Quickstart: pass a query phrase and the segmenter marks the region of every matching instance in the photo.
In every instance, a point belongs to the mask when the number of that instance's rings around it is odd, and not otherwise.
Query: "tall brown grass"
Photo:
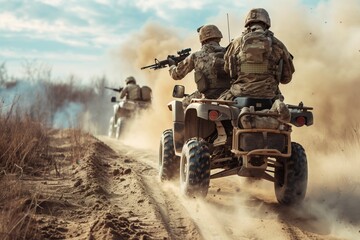
[[[91,83],[87,85],[79,85],[80,80],[71,75],[62,82],[60,78],[52,82],[51,75],[51,68],[45,64],[35,61],[27,61],[23,64],[25,75],[21,80],[8,74],[5,63],[0,64],[0,127],[0,239],[36,239],[36,230],[32,227],[36,225],[34,217],[38,193],[25,184],[27,179],[31,176],[39,178],[46,177],[61,177],[68,174],[69,168],[61,168],[65,165],[77,164],[85,155],[90,134],[85,134],[83,129],[95,133],[105,133],[108,126],[108,121],[113,110],[110,101],[110,92],[103,87],[109,86],[106,76],[93,78]],[[61,135],[70,145],[67,149],[66,161],[59,160],[59,156],[54,156],[54,148],[51,144],[49,135],[55,123],[57,114],[67,108],[70,103],[78,104],[84,112],[65,112],[76,120],[64,125],[72,128],[65,131],[60,131]],[[7,94],[17,92],[18,96]],[[59,121],[66,122],[66,118]]]
[[[9,111],[5,114],[0,114],[0,201],[0,239],[37,239],[36,221],[33,215],[36,211],[38,196],[38,192],[31,189],[26,185],[26,179],[30,176],[43,177],[53,170],[57,170],[55,175],[59,177],[66,173],[60,168],[55,156],[52,155],[50,141],[48,134],[50,129],[46,127],[44,123],[34,121],[27,114],[17,115],[17,106],[14,102]],[[67,141],[70,145],[67,159],[68,165],[79,163],[87,151],[87,146],[90,135],[83,132],[79,129],[69,129],[65,131],[61,131],[61,138],[67,139]]]
[[[30,215],[34,210],[30,207],[24,208],[23,202],[27,199],[33,199],[32,193],[25,189],[20,179],[26,174],[32,174],[37,167],[40,154],[47,145],[48,140],[45,127],[39,122],[34,122],[28,114],[21,114],[15,101],[6,113],[1,112],[0,117],[0,209],[1,216],[0,221],[0,239],[26,239],[30,232],[28,229],[31,223]]]
[[[26,78],[43,89],[25,89],[25,91],[34,91],[33,99],[27,99],[26,109],[22,101],[27,95],[22,96],[20,91],[18,96],[14,97],[10,104],[0,97],[0,214],[0,239],[36,239],[36,223],[33,217],[37,205],[38,193],[25,184],[29,176],[44,177],[50,173],[56,172],[56,176],[61,176],[64,172],[58,165],[56,157],[52,156],[49,135],[56,112],[61,110],[67,103],[72,102],[84,105],[85,109],[90,106],[92,101],[97,97],[93,88],[88,86],[80,87],[75,86],[75,78],[71,77],[62,83],[50,81],[50,69],[43,75],[40,69],[34,69],[28,64],[25,71],[30,75]],[[71,129],[61,137],[68,138],[71,145],[68,159],[71,164],[78,162],[84,155],[86,150],[84,146],[86,134],[82,132],[80,123],[74,123]],[[9,90],[22,81],[7,76],[5,64],[0,64],[0,86],[3,92]],[[100,82],[100,87],[104,85],[105,77]]]

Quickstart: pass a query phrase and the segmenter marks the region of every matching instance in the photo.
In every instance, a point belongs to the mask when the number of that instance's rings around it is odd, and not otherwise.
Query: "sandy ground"
[[[185,198],[180,195],[177,182],[161,183],[158,177],[158,159],[157,152],[128,146],[117,140],[104,136],[90,137],[86,146],[87,150],[85,156],[74,163],[66,164],[66,157],[71,149],[67,139],[55,132],[52,136],[53,156],[57,156],[61,175],[49,174],[47,178],[24,177],[23,181],[37,193],[36,212],[33,217],[35,224],[31,227],[36,230],[37,235],[36,239],[210,239],[345,239],[357,239],[352,237],[345,238],[333,231],[333,223],[323,217],[323,213],[308,207],[306,199],[302,207],[292,208],[281,206],[276,202],[272,184],[261,181],[252,183],[240,177],[229,177],[210,181],[209,195],[203,200]],[[35,204],[29,200],[26,204]]]
[[[161,219],[165,224],[169,239],[341,239],[332,235],[332,224],[312,210],[308,210],[305,201],[304,205],[295,209],[281,206],[276,201],[272,184],[262,181],[251,183],[245,179],[236,176],[213,180],[211,181],[208,195],[205,200],[187,199],[181,196],[178,187],[178,182],[166,183],[161,183],[158,178],[158,156],[156,151],[150,152],[144,149],[138,149],[127,146],[116,140],[105,137],[99,137],[121,156],[125,155],[132,159],[129,167],[136,173],[143,185],[145,194],[151,196],[155,209],[160,212]]]

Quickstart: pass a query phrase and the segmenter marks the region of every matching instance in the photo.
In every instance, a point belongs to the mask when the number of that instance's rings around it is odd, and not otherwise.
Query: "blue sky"
[[[0,0],[0,63],[5,62],[10,75],[20,76],[22,70],[21,66],[26,61],[36,61],[47,64],[52,70],[53,77],[73,74],[82,78],[88,78],[94,75],[106,74],[109,59],[107,55],[109,50],[121,44],[128,35],[140,30],[149,21],[160,23],[164,26],[185,32],[192,32],[199,26],[204,24],[205,20],[223,13],[236,9],[239,14],[243,14],[249,10],[248,3],[254,4],[260,2],[250,0],[242,1],[222,0],[224,1],[206,0],[178,1],[168,0],[136,0],[132,1],[124,0]],[[308,6],[314,5],[320,1],[302,0]]]

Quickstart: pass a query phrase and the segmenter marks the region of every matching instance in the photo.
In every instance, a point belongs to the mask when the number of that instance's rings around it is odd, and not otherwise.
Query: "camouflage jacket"
[[[225,73],[223,68],[224,64],[223,56],[225,52],[225,48],[220,46],[217,42],[212,41],[208,43],[203,45],[201,50],[198,51],[191,54],[185,59],[183,61],[179,62],[177,66],[171,66],[169,70],[171,77],[175,80],[180,80],[193,70],[195,70],[195,82],[196,82],[198,91],[204,94],[208,98],[217,98],[221,92],[230,87],[230,77]]]
[[[131,83],[128,83],[120,93],[120,98],[122,98],[126,97],[126,100],[140,100],[141,98],[141,90],[139,85]]]
[[[261,98],[273,98],[279,94],[279,83],[285,84],[289,83],[295,70],[293,64],[291,55],[288,51],[283,43],[275,37],[271,31],[267,30],[272,42],[270,57],[271,61],[270,66],[273,72],[269,71],[265,73],[245,73],[241,71],[241,61],[238,57],[242,50],[244,36],[248,33],[248,29],[242,35],[231,42],[228,47],[224,57],[225,63],[224,68],[225,72],[229,73],[235,80],[230,89],[231,93],[235,96],[245,96]]]

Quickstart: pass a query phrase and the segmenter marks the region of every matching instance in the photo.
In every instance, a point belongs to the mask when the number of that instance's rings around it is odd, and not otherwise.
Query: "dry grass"
[[[23,203],[26,199],[33,199],[30,192],[24,188],[20,179],[26,174],[30,174],[36,168],[39,159],[39,155],[43,148],[47,146],[47,136],[44,128],[41,123],[32,121],[29,115],[19,113],[16,103],[13,103],[8,112],[0,115],[0,193],[0,211],[1,215],[0,222],[0,239],[28,239],[31,232],[29,228],[31,221],[30,214],[34,212],[33,207],[25,207]]]
[[[79,122],[70,123],[73,129],[61,131],[63,139],[70,143],[66,156],[62,156],[66,161],[59,160],[59,156],[55,156],[56,146],[51,146],[48,132],[54,123],[56,114],[62,111],[71,103],[82,105],[84,112],[88,112],[93,123],[88,125],[93,126],[102,121],[102,117],[109,118],[104,114],[99,114],[99,110],[106,104],[106,108],[112,110],[104,88],[106,81],[105,77],[98,79],[93,83],[93,87],[77,87],[74,83],[78,80],[72,76],[64,83],[56,83],[50,82],[50,68],[43,71],[38,67],[28,64],[26,71],[29,75],[27,79],[34,84],[33,89],[23,87],[25,82],[10,78],[6,73],[5,63],[0,68],[0,91],[5,94],[0,97],[0,239],[37,239],[36,222],[34,216],[37,205],[38,194],[25,183],[29,176],[42,177],[61,177],[67,174],[61,164],[74,164],[79,163],[85,154],[90,135],[83,133]],[[6,95],[7,92],[14,92],[12,88],[17,88],[19,92],[17,96]],[[21,91],[32,92],[30,96]],[[12,103],[8,102],[12,97]],[[78,116],[78,120],[82,117]]]
[[[1,214],[0,223],[0,239],[8,240],[15,239],[35,239],[36,234],[30,227],[34,225],[33,218],[32,220],[31,216],[35,211],[34,204],[29,204],[25,202],[29,201],[35,201],[36,198],[32,196],[30,192],[26,190],[20,181],[12,176],[7,175],[3,178],[0,185],[0,190],[2,193],[0,200],[0,210]]]
[[[10,174],[25,170],[28,168],[33,168],[36,164],[40,150],[47,145],[47,137],[45,131],[41,123],[32,121],[32,120],[28,115],[20,116],[14,113],[16,107],[13,105],[5,116],[1,115],[0,118],[0,171],[4,174]]]
[[[59,167],[59,163],[54,155],[49,137],[47,133],[49,129],[45,128],[43,123],[35,122],[26,114],[16,114],[16,104],[14,103],[6,114],[0,114],[0,201],[0,239],[36,239],[37,232],[36,223],[34,216],[37,206],[37,195],[39,194],[25,186],[23,179],[28,178],[29,175],[39,177],[47,175],[55,170],[57,178],[67,174]],[[78,129],[69,129],[65,131],[60,131],[61,135],[60,139],[64,139],[69,143],[66,161],[61,161],[69,165],[77,163],[83,158],[87,150],[88,139],[92,136],[84,133]]]

